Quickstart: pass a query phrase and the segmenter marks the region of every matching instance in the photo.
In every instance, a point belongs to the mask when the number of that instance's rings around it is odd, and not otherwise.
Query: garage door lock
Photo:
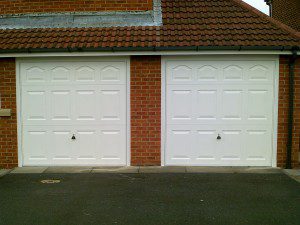
[[[74,134],[73,135],[71,139],[73,140],[76,140],[76,138]]]
[[[220,134],[218,134],[217,139],[217,140],[221,140],[221,138]]]

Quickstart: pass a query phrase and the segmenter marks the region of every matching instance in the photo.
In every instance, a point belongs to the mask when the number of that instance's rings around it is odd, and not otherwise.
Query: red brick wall
[[[298,0],[272,0],[272,17],[286,24],[299,31],[300,31],[300,22],[299,24],[300,18],[300,1]]]
[[[160,165],[161,155],[161,60],[160,56],[133,56],[131,59],[131,146],[131,165]],[[17,166],[17,131],[15,79],[15,63],[14,59],[0,59],[0,88],[2,108],[9,108],[13,109],[12,117],[0,117],[0,167],[9,168]],[[289,78],[288,57],[280,57],[280,64],[279,95],[278,132],[278,167],[284,167],[286,158],[288,122],[288,86]],[[299,166],[298,157],[300,141],[300,59],[298,59],[296,64],[295,85],[295,99],[293,151],[293,166]]]
[[[278,165],[280,167],[285,167],[287,145],[288,129],[288,123],[289,101],[289,68],[288,64],[289,60],[288,57],[280,57],[280,67],[279,90],[279,99],[278,122],[278,149],[277,153]],[[296,62],[295,86],[294,117],[294,126],[293,131],[294,129],[293,142],[292,153],[293,157],[292,159],[292,163],[294,167],[299,167],[298,155],[299,151],[300,127],[300,58]]]
[[[161,88],[161,56],[133,56],[131,59],[131,123],[131,165],[161,165]]]
[[[16,106],[16,83],[15,60],[13,59],[0,59],[0,84],[1,104],[1,108],[12,109],[12,117],[0,117],[0,168],[11,168],[17,166],[18,157],[17,154],[17,129]]]
[[[65,12],[88,11],[88,12],[95,11],[124,11],[128,10],[133,11],[137,11],[152,10],[152,0],[97,0],[30,0],[32,1],[24,0],[5,0],[0,2],[0,14],[10,14],[29,13],[42,12],[40,13],[51,12]]]

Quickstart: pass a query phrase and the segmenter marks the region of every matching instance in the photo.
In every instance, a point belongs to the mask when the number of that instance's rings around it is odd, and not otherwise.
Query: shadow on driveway
[[[218,224],[225,225],[253,224],[258,225],[300,225],[300,184],[281,173],[273,174],[93,174],[8,174],[0,179],[0,225],[42,225],[46,224],[53,225],[87,225],[91,224],[108,225],[118,224],[123,225],[202,225]],[[46,179],[60,180],[60,183],[48,184],[40,183]]]

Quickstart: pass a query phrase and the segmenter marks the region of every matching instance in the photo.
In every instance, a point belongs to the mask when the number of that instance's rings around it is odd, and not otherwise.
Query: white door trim
[[[126,57],[126,96],[127,100],[126,113],[126,125],[127,123],[126,134],[126,149],[127,147],[126,154],[126,165],[129,166],[131,165],[131,115],[130,98],[131,94],[130,78],[131,77],[130,70],[130,57]]]
[[[225,61],[223,56],[218,55],[213,56],[184,56],[186,57],[180,56],[162,56],[161,61],[161,165],[166,167],[166,155],[165,157],[166,152],[165,148],[166,142],[166,62],[169,60],[177,61],[184,60],[212,60]],[[274,78],[274,98],[273,105],[274,109],[273,116],[273,138],[271,162],[272,167],[277,167],[277,151],[278,117],[278,111],[279,89],[279,56],[261,55],[256,55],[251,56],[247,55],[239,56],[230,56],[226,55],[226,60],[253,61],[261,60],[262,61],[274,61],[275,65]]]
[[[47,62],[51,62],[51,61],[55,62],[60,60],[76,62],[82,62],[97,61],[102,62],[114,60],[124,60],[126,64],[126,93],[126,132],[127,130],[126,137],[126,165],[130,167],[130,57],[70,57],[58,57],[54,58],[38,58],[39,62],[43,61]],[[20,63],[28,62],[32,62],[32,60],[37,60],[37,58],[16,58],[16,87],[17,119],[17,125],[18,157],[18,166],[23,168],[23,161],[22,134],[23,130],[22,125],[22,109],[21,104],[22,106],[21,98],[21,82]]]
[[[279,106],[278,108],[279,100],[279,61],[279,57],[276,57],[275,61],[274,88],[274,101],[273,126],[274,134],[273,138],[272,161],[272,167],[277,167],[277,148],[278,130],[278,112]]]
[[[165,166],[165,156],[166,132],[166,61],[169,59],[166,57],[162,57],[161,60],[161,166]]]
[[[16,108],[17,116],[17,135],[18,159],[18,166],[21,167],[23,166],[23,160],[22,141],[22,123],[21,100],[21,89],[20,68],[20,64],[19,59],[16,58],[16,63],[15,61],[16,67],[16,100],[17,104]]]

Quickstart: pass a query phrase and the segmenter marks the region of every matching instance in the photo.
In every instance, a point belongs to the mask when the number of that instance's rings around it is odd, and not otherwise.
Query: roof
[[[300,18],[300,1],[298,0],[289,0],[287,5],[287,1],[277,0],[272,0],[272,17],[288,25],[299,32],[300,32],[300,22],[299,24]]]
[[[168,49],[172,48],[176,49],[183,48],[247,48],[251,49],[260,47],[266,49],[275,47],[282,48],[300,47],[300,38],[294,30],[283,24],[267,16],[240,0],[162,0],[163,26],[131,27],[89,28],[53,28],[0,30],[0,51],[5,51],[28,50],[32,51],[37,50],[108,50],[112,48],[117,49]]]

